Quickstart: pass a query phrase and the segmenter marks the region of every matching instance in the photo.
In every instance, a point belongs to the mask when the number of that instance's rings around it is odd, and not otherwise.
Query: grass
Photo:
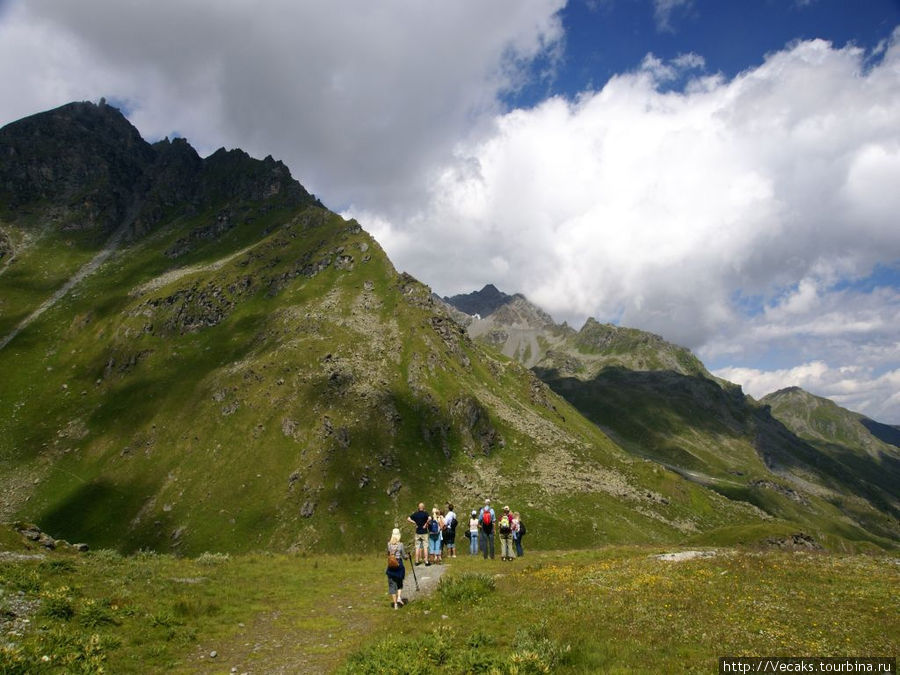
[[[343,672],[379,672],[382,663],[393,663],[400,672],[575,672],[711,672],[718,656],[783,654],[806,655],[897,654],[900,625],[891,596],[900,577],[895,560],[887,558],[744,550],[725,551],[714,557],[675,562],[658,561],[647,548],[611,548],[591,551],[540,553],[492,570],[496,572],[494,592],[481,594],[476,603],[461,603],[440,593],[397,619],[389,637],[379,637],[348,659]],[[456,563],[449,579],[464,584],[469,568],[483,568],[482,560]],[[448,652],[444,646],[449,641],[455,646]]]
[[[611,547],[584,551],[526,552],[526,557],[509,564],[464,556],[453,561],[435,592],[394,613],[389,607],[382,556],[239,554],[181,558],[144,552],[127,557],[105,550],[77,556],[55,552],[44,559],[6,559],[0,571],[0,626],[4,632],[0,672],[149,672],[270,671],[494,673],[710,672],[722,655],[897,655],[900,621],[894,604],[900,569],[891,557],[772,551],[743,548],[719,550],[716,556],[671,563],[653,556],[668,549],[649,547]],[[20,621],[21,606],[31,607],[28,624]]]

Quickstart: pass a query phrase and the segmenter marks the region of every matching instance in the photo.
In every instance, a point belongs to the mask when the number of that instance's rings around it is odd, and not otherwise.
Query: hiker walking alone
[[[513,548],[513,534],[512,530],[513,524],[509,505],[503,507],[503,512],[500,518],[498,526],[501,546],[501,560],[506,561],[513,561],[515,556]]]
[[[480,510],[478,515],[479,525],[481,530],[480,545],[482,550],[483,558],[487,559],[488,555],[494,560],[494,539],[493,534],[495,517],[495,513],[493,509],[490,505],[490,499],[486,497],[484,506]]]
[[[427,536],[428,532],[427,527],[429,523],[430,519],[428,512],[424,510],[424,503],[419,503],[417,511],[410,515],[406,520],[415,525],[415,564],[419,564],[424,561],[428,565],[427,550]]]
[[[479,551],[479,544],[478,540],[479,536],[479,528],[478,511],[473,509],[470,516],[468,534],[470,541],[470,555],[477,555]]]
[[[444,542],[448,557],[456,558],[456,546],[455,542],[458,519],[453,508],[453,504],[448,502],[446,506],[447,510],[444,517],[445,526],[444,535]]]
[[[404,549],[401,539],[401,533],[399,528],[394,528],[387,545],[388,563],[386,570],[388,582],[388,591],[391,596],[393,608],[396,609],[404,604],[402,597],[403,582],[405,577],[405,568],[403,563]]]

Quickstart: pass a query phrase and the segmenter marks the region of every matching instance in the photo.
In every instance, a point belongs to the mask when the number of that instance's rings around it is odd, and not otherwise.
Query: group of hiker
[[[522,540],[526,533],[526,527],[519,513],[511,511],[509,506],[504,506],[499,517],[491,505],[491,500],[486,498],[481,508],[472,510],[464,534],[469,540],[469,554],[475,557],[480,551],[485,559],[495,557],[494,530],[499,535],[502,561],[511,561],[524,555]],[[414,542],[415,558],[414,565],[442,564],[444,557],[456,558],[456,533],[460,523],[452,503],[447,503],[444,510],[435,505],[430,512],[426,511],[424,503],[419,503],[416,511],[407,518],[407,522],[415,526]],[[387,574],[389,591],[394,609],[403,605],[402,592],[405,570],[403,559],[407,555],[412,563],[412,555],[405,552],[400,529],[395,526],[387,546],[388,558]]]

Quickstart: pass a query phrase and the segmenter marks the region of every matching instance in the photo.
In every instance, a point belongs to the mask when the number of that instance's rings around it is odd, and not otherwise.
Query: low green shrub
[[[123,562],[125,559],[118,551],[111,549],[99,549],[97,550],[91,551],[87,554],[89,558],[98,562],[109,564],[115,564]]]
[[[515,650],[509,659],[509,673],[517,675],[551,673],[559,666],[563,664],[571,650],[569,645],[563,646],[549,637],[546,624],[543,622],[535,626],[520,628],[516,633],[514,644]]]
[[[54,591],[49,591],[42,594],[42,602],[40,613],[42,616],[53,619],[67,621],[75,616],[75,610],[72,598],[70,594],[71,589],[67,586],[63,586]]]
[[[42,589],[43,585],[38,571],[32,568],[21,568],[17,567],[2,571],[0,573],[5,584],[15,591],[22,591],[26,593],[39,593]]]
[[[70,573],[76,571],[76,565],[72,560],[64,559],[53,559],[51,560],[46,560],[41,562],[39,566],[41,570],[45,570],[49,572],[60,573]]]
[[[88,628],[96,628],[103,625],[117,625],[120,623],[109,609],[94,600],[88,600],[82,606],[78,614],[79,623]]]
[[[493,592],[495,588],[494,578],[485,574],[464,574],[459,576],[442,578],[439,587],[439,591],[441,599],[448,602],[463,602],[474,603]]]

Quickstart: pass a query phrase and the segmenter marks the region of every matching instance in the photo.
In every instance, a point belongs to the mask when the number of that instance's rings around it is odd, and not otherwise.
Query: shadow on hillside
[[[900,517],[900,512],[896,505],[900,483],[900,459],[879,453],[877,458],[870,455],[836,443],[815,443],[801,440],[770,414],[770,410],[767,406],[756,411],[756,446],[769,468],[776,472],[789,471],[802,475],[813,474],[823,486],[844,494],[853,494],[866,500],[879,510],[895,518]]]
[[[900,448],[900,427],[883,424],[867,418],[864,418],[859,421],[871,434],[883,442],[894,446]]]
[[[76,487],[65,499],[55,502],[52,509],[39,516],[38,523],[41,528],[55,537],[75,542],[87,542],[92,548],[107,547],[122,550],[135,550],[139,548],[152,548],[156,541],[131,541],[128,532],[128,524],[139,511],[148,495],[156,492],[146,485],[132,484],[118,484],[106,479],[98,479]]]
[[[556,370],[535,368],[535,374],[588,418],[599,426],[613,430],[618,435],[652,454],[662,453],[663,458],[678,459],[679,450],[673,446],[673,438],[690,431],[718,437],[744,438],[753,413],[739,389],[725,391],[714,381],[698,376],[687,376],[671,371],[634,371],[619,366],[606,368],[591,380],[584,381],[577,378],[560,376]]]
[[[705,463],[696,452],[689,452],[678,446],[695,442],[698,434],[705,437],[709,459],[717,459],[716,453],[723,453],[721,441],[728,438],[742,441],[754,449],[767,468],[777,474],[787,472],[810,478],[835,491],[863,498],[883,513],[897,518],[897,487],[900,483],[900,460],[882,454],[878,459],[842,446],[817,447],[799,438],[772,416],[769,408],[756,406],[738,389],[726,390],[712,380],[697,376],[687,376],[671,371],[633,371],[620,367],[609,367],[588,381],[562,376],[555,370],[535,369],[536,375],[593,422],[623,440],[625,448],[664,463],[688,478],[697,470],[724,477],[725,468],[737,458],[721,455],[722,463]]]

